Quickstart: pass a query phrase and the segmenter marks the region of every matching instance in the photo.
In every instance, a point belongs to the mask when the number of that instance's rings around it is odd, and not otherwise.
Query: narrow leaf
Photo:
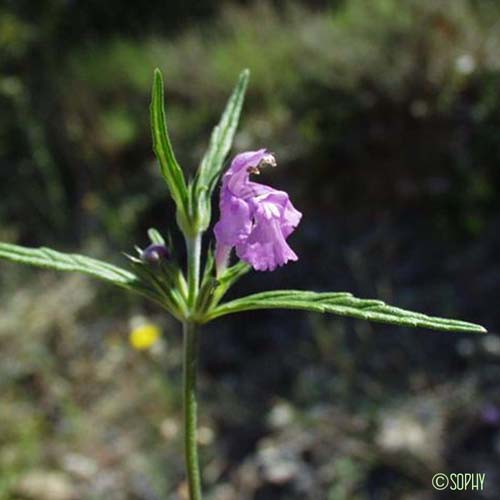
[[[320,293],[296,290],[277,290],[279,291],[264,292],[251,295],[222,304],[211,311],[205,321],[229,314],[244,311],[264,309],[293,309],[334,314],[377,322],[413,327],[420,327],[444,331],[469,332],[487,332],[482,326],[462,321],[435,317],[387,305],[382,301],[378,300],[354,298],[350,293],[339,292],[331,293]]]
[[[211,280],[214,274],[215,260],[213,246],[209,245],[207,252],[204,268],[202,280],[202,286],[207,280]]]
[[[218,285],[214,292],[212,301],[211,305],[214,306],[219,303],[226,293],[239,279],[250,271],[251,267],[246,263],[241,261],[236,264],[228,268],[218,279]]]
[[[152,100],[150,108],[151,118],[151,126],[153,141],[153,149],[160,165],[160,169],[170,191],[172,197],[179,208],[186,209],[187,197],[187,191],[185,179],[182,171],[175,157],[168,134],[164,104],[164,88],[162,75],[158,67],[154,72],[154,79],[152,91]]]
[[[249,70],[245,69],[240,75],[237,83],[227,103],[224,111],[218,124],[213,130],[207,151],[202,160],[199,171],[199,185],[207,187],[208,192],[207,196],[210,197],[214,187],[221,173],[225,159],[231,148],[238,124],[250,75]]]
[[[156,244],[165,245],[165,241],[164,239],[157,229],[153,228],[149,228],[148,230],[148,234],[150,241],[154,244]]]
[[[130,272],[105,262],[81,255],[63,253],[43,247],[39,248],[29,248],[11,244],[4,243],[0,243],[0,258],[13,262],[62,271],[75,272],[83,273],[112,283],[122,287],[132,289],[139,288],[139,284],[136,276]]]

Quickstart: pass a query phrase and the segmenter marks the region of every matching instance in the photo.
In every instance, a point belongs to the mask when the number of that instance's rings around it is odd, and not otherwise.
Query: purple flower
[[[237,155],[223,178],[220,199],[220,219],[215,226],[214,230],[216,238],[216,257],[217,273],[220,274],[226,267],[233,246],[239,258],[249,264],[257,271],[273,270],[289,261],[296,261],[298,257],[285,241],[301,221],[302,214],[293,207],[286,192],[276,190],[268,186],[253,182],[249,178],[252,173],[259,174],[259,168],[267,165],[276,166],[275,158],[264,149],[251,151]]]

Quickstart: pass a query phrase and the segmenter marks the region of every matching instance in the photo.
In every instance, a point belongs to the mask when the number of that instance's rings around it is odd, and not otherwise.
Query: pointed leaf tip
[[[207,315],[207,320],[237,312],[264,309],[293,309],[335,314],[364,320],[410,327],[418,327],[442,331],[486,333],[486,329],[480,325],[457,320],[434,317],[388,305],[378,300],[359,299],[347,293],[318,293],[309,291],[291,290],[277,290],[275,291],[257,293],[219,305]]]
[[[249,79],[250,71],[244,68],[240,73],[235,86],[227,102],[219,122],[213,130],[210,140],[208,148],[202,160],[194,181],[193,188],[193,195],[196,201],[193,205],[197,206],[198,211],[204,216],[199,218],[202,220],[202,229],[206,229],[210,221],[211,197],[218,181],[222,173],[224,162],[232,146],[239,120]]]
[[[162,73],[159,68],[155,68],[154,73],[150,111],[151,127],[153,142],[153,149],[158,161],[161,173],[176,204],[178,211],[181,215],[185,215],[187,204],[187,190],[186,183],[183,172],[176,159],[168,133],[164,99],[164,86]]]

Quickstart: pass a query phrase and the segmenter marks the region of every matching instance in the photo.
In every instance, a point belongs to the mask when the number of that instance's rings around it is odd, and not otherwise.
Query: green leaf
[[[196,317],[201,317],[202,321],[206,312],[211,310],[218,304],[225,294],[234,283],[251,269],[249,265],[241,261],[233,266],[226,269],[222,275],[216,278],[214,275],[215,260],[212,248],[209,248],[201,285],[197,303],[195,308],[196,312]]]
[[[209,278],[204,280],[200,288],[195,306],[196,316],[202,315],[208,310],[209,310],[213,300],[213,294],[217,287],[218,283],[215,278]]]
[[[242,260],[236,264],[226,269],[222,275],[217,278],[218,285],[214,292],[212,301],[211,305],[214,306],[223,298],[226,293],[240,278],[246,274],[251,270],[251,266],[244,262]]]
[[[202,286],[207,280],[211,280],[213,278],[215,271],[215,261],[214,250],[212,244],[209,244],[207,251],[202,280]]]
[[[222,304],[209,312],[203,320],[208,321],[225,315],[244,311],[264,309],[294,309],[333,314],[371,321],[411,327],[420,327],[445,331],[468,332],[487,332],[482,326],[462,321],[433,317],[387,305],[383,301],[377,300],[355,298],[350,293],[344,292],[320,293],[296,290],[278,290],[269,292],[264,292],[251,295]]]
[[[153,244],[165,245],[165,241],[163,237],[157,229],[153,228],[149,228],[147,232],[150,240]]]
[[[221,173],[225,159],[231,148],[238,124],[250,75],[249,70],[245,69],[240,75],[237,83],[227,103],[218,125],[213,130],[207,151],[202,160],[199,171],[199,177],[202,185],[207,185],[209,188],[209,192],[213,189]]]
[[[183,276],[177,264],[173,261],[162,263],[149,264],[133,257],[127,256],[131,261],[134,270],[141,283],[149,293],[148,297],[153,299],[164,307],[180,321],[187,314],[186,301],[187,287]]]
[[[123,288],[134,289],[139,289],[140,285],[137,278],[133,273],[102,261],[76,254],[71,254],[63,253],[47,248],[29,248],[7,243],[0,243],[0,258],[13,262],[62,271],[75,272],[83,273],[112,283]]]
[[[129,257],[135,264],[136,274],[102,261],[81,255],[63,253],[47,248],[29,248],[11,244],[0,243],[0,259],[4,259],[12,262],[30,265],[53,270],[72,272],[79,272],[108,282],[139,294],[159,304],[173,314],[179,320],[184,312],[183,306],[184,302],[179,284],[180,278],[175,274],[175,280],[166,283],[162,278],[165,273],[159,275],[146,267],[138,258]]]
[[[249,69],[245,69],[240,75],[237,83],[226,105],[225,109],[217,126],[213,129],[208,148],[202,160],[196,176],[191,188],[191,196],[194,200],[193,205],[196,209],[202,211],[204,216],[200,218],[202,229],[208,227],[210,220],[210,202],[212,194],[222,172],[225,160],[231,148],[238,124],[250,75]]]
[[[186,183],[183,173],[175,157],[168,134],[164,104],[164,92],[163,77],[158,67],[154,72],[154,79],[152,91],[152,99],[150,108],[151,118],[151,126],[153,141],[153,149],[159,162],[161,173],[178,208],[183,214],[187,209],[187,201],[188,197]]]

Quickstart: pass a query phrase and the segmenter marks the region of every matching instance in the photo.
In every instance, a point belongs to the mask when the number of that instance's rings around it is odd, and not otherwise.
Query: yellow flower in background
[[[134,349],[139,350],[145,350],[149,348],[158,341],[161,335],[161,331],[158,326],[152,323],[144,323],[132,329],[129,336],[129,340]]]

